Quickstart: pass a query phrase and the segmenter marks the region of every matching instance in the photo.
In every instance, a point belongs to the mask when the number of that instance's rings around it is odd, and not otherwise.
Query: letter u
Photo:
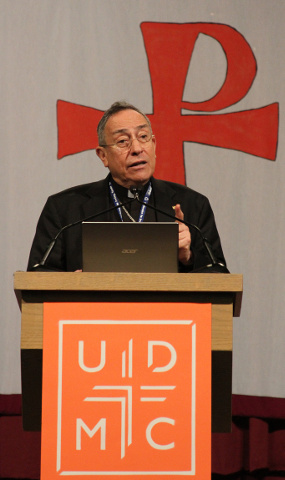
[[[101,345],[100,362],[98,366],[92,367],[87,367],[84,362],[84,340],[83,342],[82,340],[78,342],[78,362],[81,369],[87,372],[92,373],[98,372],[104,368],[106,361],[106,341],[102,340],[101,341]]]

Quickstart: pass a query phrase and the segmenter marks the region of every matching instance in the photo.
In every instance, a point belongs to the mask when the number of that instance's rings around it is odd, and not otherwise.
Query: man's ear
[[[98,146],[95,150],[98,157],[100,158],[102,162],[105,167],[108,167],[108,161],[105,149],[103,148],[105,147]]]

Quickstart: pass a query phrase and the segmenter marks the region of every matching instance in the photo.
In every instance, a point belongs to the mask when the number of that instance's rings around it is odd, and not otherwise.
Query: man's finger
[[[184,220],[184,215],[181,209],[181,208],[180,204],[176,204],[175,207],[175,216],[181,220]]]

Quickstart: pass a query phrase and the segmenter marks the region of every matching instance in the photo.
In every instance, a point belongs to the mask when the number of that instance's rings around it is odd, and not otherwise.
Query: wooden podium
[[[232,317],[240,315],[242,292],[242,275],[213,273],[202,274],[136,273],[122,273],[16,272],[14,276],[14,287],[22,313],[21,352],[23,412],[24,430],[40,430],[41,426],[42,349],[43,315],[43,302],[177,302],[208,303],[212,304],[212,432],[229,432],[231,428],[231,390],[232,368]]]

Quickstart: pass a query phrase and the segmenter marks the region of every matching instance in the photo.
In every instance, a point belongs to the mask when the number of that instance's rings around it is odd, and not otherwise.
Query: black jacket
[[[110,206],[108,184],[109,176],[103,180],[70,188],[49,197],[40,216],[30,254],[28,265],[28,270],[32,270],[33,266],[40,262],[50,242],[60,230],[64,226],[105,210]],[[216,257],[220,262],[225,263],[219,237],[210,203],[206,197],[185,186],[152,178],[153,194],[156,208],[173,215],[173,206],[179,203],[184,214],[184,220],[199,227],[212,246]],[[73,271],[82,268],[82,253],[81,224],[66,229],[59,237],[46,263],[45,270]],[[199,234],[195,229],[190,229],[192,239],[191,248],[194,254],[194,264],[188,267],[180,266],[180,271],[191,271],[203,267],[211,262]],[[173,221],[168,217],[157,212],[157,221]],[[108,215],[98,217],[93,221],[109,221]]]

